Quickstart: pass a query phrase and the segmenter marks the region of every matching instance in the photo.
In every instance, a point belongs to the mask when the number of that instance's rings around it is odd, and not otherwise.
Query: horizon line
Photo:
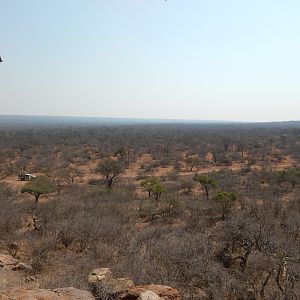
[[[247,120],[243,121],[237,120],[225,120],[219,119],[221,120],[213,119],[195,119],[173,118],[157,118],[135,117],[117,117],[91,116],[69,115],[56,115],[24,114],[0,114],[0,117],[21,117],[54,118],[74,118],[97,119],[126,120],[143,121],[164,121],[173,122],[171,121],[178,122],[205,122],[214,123],[212,122],[221,123],[271,123],[294,122],[299,122],[300,120],[273,120],[255,121],[251,121]]]

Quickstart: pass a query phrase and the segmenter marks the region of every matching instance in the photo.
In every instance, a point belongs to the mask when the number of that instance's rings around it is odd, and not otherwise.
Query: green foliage
[[[236,203],[237,198],[237,194],[233,192],[219,191],[213,198],[213,199],[218,206],[222,209],[222,219],[226,219],[225,218],[229,212],[234,206],[235,201]]]
[[[69,167],[63,170],[62,171],[61,176],[62,180],[66,181],[69,185],[73,184],[76,178],[81,177],[83,175],[81,170],[78,169],[73,167]]]
[[[152,187],[152,193],[156,196],[160,196],[164,191],[165,193],[165,187],[159,182],[157,182],[153,184]]]
[[[119,157],[123,159],[126,157],[127,157],[128,153],[128,150],[126,148],[123,147],[119,148],[119,149],[115,151],[114,155],[115,157]]]
[[[198,177],[197,175],[197,180],[200,184],[207,185],[212,187],[216,187],[217,185],[217,180],[213,179],[215,178],[210,177],[207,175],[199,175]]]
[[[123,172],[124,167],[122,163],[118,161],[114,160],[110,158],[107,158],[100,162],[96,170],[97,171],[102,175],[105,176],[107,185],[109,187],[111,187],[114,179]]]
[[[153,176],[149,177],[145,178],[147,179],[142,180],[140,185],[144,188],[149,192],[149,197],[151,196],[152,188],[153,185],[156,184],[157,180],[157,178]]]
[[[130,167],[129,166],[129,155],[130,151],[129,147],[128,149],[124,147],[119,148],[116,152],[115,150],[114,156],[118,158],[121,161],[125,163],[126,168]]]
[[[215,195],[214,200],[220,203],[232,203],[236,201],[237,199],[237,194],[233,192],[220,191]]]
[[[203,192],[205,193],[207,200],[209,200],[209,189],[216,187],[218,182],[217,181],[217,180],[213,178],[208,176],[209,175],[198,175],[196,178],[197,181],[201,184]]]
[[[186,158],[185,157],[185,162],[189,167],[191,172],[192,170],[193,172],[193,168],[200,164],[200,160],[199,157],[195,156],[190,156]]]
[[[21,189],[21,193],[28,193],[34,196],[35,198],[36,203],[37,203],[40,196],[43,195],[50,193],[55,192],[55,187],[48,177],[44,176],[38,176],[38,177],[26,183],[24,187]]]
[[[160,181],[159,178],[153,176],[147,178],[141,182],[141,186],[147,190],[150,199],[152,193],[155,197],[156,202],[160,196],[165,192],[165,188]]]
[[[289,169],[276,172],[276,176],[278,183],[287,182],[291,183],[294,187],[300,180],[300,169],[298,168],[289,168]]]
[[[194,182],[190,180],[185,179],[181,179],[183,180],[180,180],[180,184],[179,186],[180,190],[183,190],[186,195],[192,194],[191,193],[194,186]]]

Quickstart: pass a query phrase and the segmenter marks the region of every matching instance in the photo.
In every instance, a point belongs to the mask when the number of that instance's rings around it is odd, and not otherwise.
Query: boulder
[[[23,271],[29,272],[33,270],[31,265],[27,264],[28,263],[18,262],[16,265],[12,266],[11,270],[12,268],[12,270]]]
[[[90,274],[88,277],[88,282],[90,283],[101,282],[99,281],[109,280],[114,277],[112,275],[112,274],[109,268],[101,268],[99,269],[94,269]]]
[[[0,267],[6,269],[10,269],[15,266],[20,262],[15,258],[9,255],[4,254],[0,254]]]
[[[144,291],[146,292],[142,292],[139,297],[138,300],[162,300],[162,298],[158,296],[158,295],[151,291]]]
[[[72,287],[67,287],[69,288],[62,288],[54,289],[53,292],[55,292],[57,295],[59,297],[63,297],[62,299],[79,300],[93,300],[95,299],[90,292],[84,290],[76,289]]]
[[[88,278],[89,284],[92,291],[94,295],[97,299],[112,299],[135,300],[181,300],[181,297],[179,293],[176,289],[167,286],[161,285],[153,285],[135,286],[134,282],[130,279],[126,278],[114,278],[109,268],[103,268],[101,269],[96,269],[92,271]]]
[[[5,291],[0,294],[0,300],[93,300],[95,299],[88,291],[80,290],[70,287],[72,288],[64,288],[51,290],[41,289],[17,289]]]
[[[21,262],[17,259],[10,255],[4,254],[0,254],[0,268],[6,269],[9,270],[16,270],[27,271],[31,271],[32,269],[32,267],[28,264]]]
[[[181,300],[181,296],[177,290],[168,286],[160,285],[155,285],[151,284],[153,285],[136,286],[128,290],[128,292],[125,298],[123,299],[140,299],[142,294],[149,291],[157,295],[159,298],[167,300]]]
[[[88,277],[88,282],[93,293],[97,298],[116,298],[120,297],[129,290],[129,288],[133,287],[134,283],[131,279],[127,278],[114,278],[109,268],[103,268],[99,269],[94,269]]]

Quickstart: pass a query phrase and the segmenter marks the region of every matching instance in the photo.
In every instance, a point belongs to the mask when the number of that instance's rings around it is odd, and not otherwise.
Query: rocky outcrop
[[[14,270],[27,271],[31,271],[32,269],[32,267],[28,264],[21,262],[17,259],[10,255],[4,254],[0,254],[0,268],[2,268],[8,270]]]
[[[92,291],[96,298],[100,298],[104,299],[105,298],[109,299],[122,298],[127,292],[131,287],[134,287],[134,283],[131,279],[127,278],[114,278],[109,268],[102,268],[100,269],[96,269],[89,275],[88,280],[89,285]]]
[[[127,278],[114,278],[109,268],[103,268],[101,269],[96,269],[90,274],[88,278],[89,284],[93,293],[97,299],[111,299],[134,300],[181,300],[181,297],[179,293],[176,289],[167,286],[161,285],[152,285],[136,286],[132,280]]]
[[[43,289],[18,289],[6,291],[0,293],[0,300],[94,300],[95,298],[88,291],[80,290],[73,288],[64,288],[60,289],[49,290]]]
[[[161,285],[145,285],[141,286],[135,285],[131,279],[127,278],[115,278],[109,268],[105,268],[95,269],[88,277],[88,281],[92,295],[90,292],[73,288],[44,289],[34,289],[26,287],[15,288],[21,285],[12,284],[11,276],[15,277],[18,282],[25,273],[17,271],[31,270],[31,266],[21,262],[17,259],[9,255],[0,254],[0,278],[3,274],[7,280],[0,282],[0,300],[90,300],[94,299],[109,300],[181,300],[180,294],[177,290],[167,286]],[[16,278],[17,274],[21,277]]]
[[[158,296],[158,295],[151,291],[144,291],[146,292],[142,292],[139,297],[140,300],[162,300],[162,298]]]
[[[160,285],[156,285],[150,284],[152,285],[136,286],[128,290],[127,296],[123,299],[141,299],[142,295],[149,294],[148,292],[154,293],[156,295],[160,298],[162,299],[169,300],[180,300],[181,298],[179,292],[175,289],[168,286]]]
[[[50,290],[44,289],[31,289],[22,285],[27,282],[34,279],[34,277],[25,274],[32,271],[32,267],[28,264],[22,262],[10,255],[6,254],[0,254],[0,300],[69,300],[93,300],[95,299],[90,292],[73,288],[62,288]]]

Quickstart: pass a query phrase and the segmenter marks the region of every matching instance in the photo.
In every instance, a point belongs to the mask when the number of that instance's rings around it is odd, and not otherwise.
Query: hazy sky
[[[234,120],[300,120],[300,0],[166,0],[70,0],[0,0],[0,55],[4,61],[0,66],[0,114],[68,115],[87,116]]]

